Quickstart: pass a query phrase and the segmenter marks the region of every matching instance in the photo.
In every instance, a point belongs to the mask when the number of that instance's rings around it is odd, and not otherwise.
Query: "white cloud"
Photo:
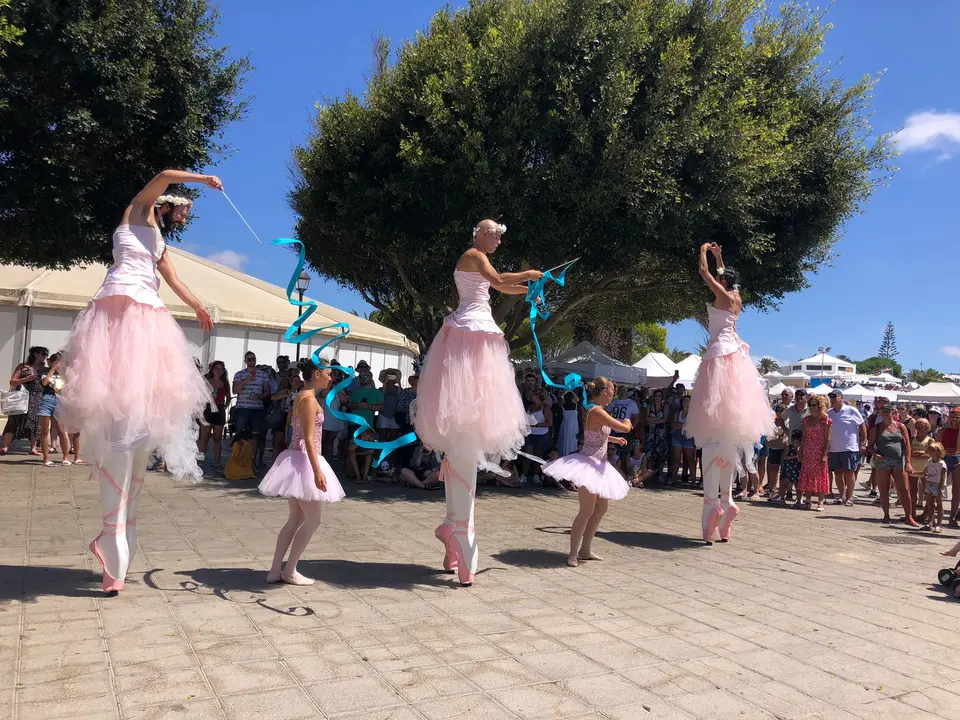
[[[950,150],[960,147],[960,113],[927,111],[913,114],[908,117],[906,124],[893,138],[902,152],[914,151],[939,150],[938,163],[948,159],[954,154]]]
[[[798,349],[799,346],[795,344],[791,343],[786,343],[782,346],[787,349]]]
[[[960,357],[960,346],[944,346],[940,348],[940,352],[946,355],[956,357]]]
[[[248,258],[247,256],[231,250],[225,250],[219,252],[213,253],[207,256],[209,260],[235,270],[241,271]]]

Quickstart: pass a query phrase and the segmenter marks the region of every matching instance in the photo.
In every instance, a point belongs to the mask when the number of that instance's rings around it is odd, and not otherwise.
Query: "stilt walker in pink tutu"
[[[579,489],[579,511],[572,525],[570,551],[567,562],[570,567],[578,567],[580,560],[603,560],[592,548],[592,540],[608,508],[609,500],[621,500],[629,493],[629,486],[622,476],[607,459],[607,443],[626,445],[626,438],[610,436],[611,430],[627,434],[632,428],[630,420],[620,421],[608,414],[604,408],[612,402],[616,388],[613,382],[603,377],[599,377],[587,384],[587,396],[592,405],[586,414],[583,447],[581,451],[547,463],[541,471],[554,479],[572,481]]]
[[[506,227],[488,219],[481,222],[474,230],[474,245],[462,255],[456,266],[454,277],[460,299],[459,308],[448,317],[429,349],[421,373],[415,410],[415,428],[425,446],[445,454],[440,473],[445,487],[447,515],[434,534],[445,546],[444,569],[457,572],[461,584],[467,586],[473,583],[477,566],[478,550],[474,529],[474,504],[478,466],[499,468],[500,459],[515,457],[529,431],[529,425],[515,381],[514,371],[503,334],[493,318],[489,302],[489,287],[506,294],[525,295],[528,289],[521,283],[539,280],[543,273],[533,270],[516,273],[498,273],[487,258],[499,245]]]
[[[108,270],[102,286],[74,324],[66,351],[66,382],[57,411],[58,420],[68,433],[81,432],[95,463],[92,473],[100,482],[104,529],[89,547],[103,567],[103,591],[114,594],[123,588],[125,576],[137,546],[137,515],[145,470],[152,451],[158,449],[172,475],[201,477],[196,461],[196,424],[211,394],[206,382],[197,370],[183,333],[159,297],[160,274],[177,296],[194,311],[202,329],[209,332],[214,327],[209,313],[178,278],[160,230],[185,222],[193,202],[186,198],[163,194],[171,183],[201,183],[222,191],[219,178],[169,169],[159,174],[132,200],[113,236],[113,264]]]
[[[713,305],[708,306],[710,339],[695,381],[685,430],[702,448],[704,498],[702,529],[704,541],[711,545],[717,531],[723,543],[729,539],[731,524],[740,511],[731,497],[733,482],[741,457],[752,457],[754,444],[774,431],[771,412],[763,382],[749,357],[749,346],[737,336],[736,323],[742,307],[737,274],[724,266],[720,247],[715,243],[706,243],[700,248],[699,273],[716,296]],[[717,265],[716,278],[709,270],[708,252],[714,255]]]

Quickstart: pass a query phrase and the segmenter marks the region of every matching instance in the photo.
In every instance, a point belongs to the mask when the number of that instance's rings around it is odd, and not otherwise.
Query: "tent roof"
[[[846,388],[841,388],[844,397],[858,397],[862,399],[864,397],[875,397],[876,393],[872,390],[867,388],[859,384],[854,385],[854,386]]]
[[[795,371],[787,375],[781,377],[796,379],[810,379],[811,376],[801,371]]]
[[[285,330],[296,316],[296,309],[287,302],[285,289],[168,245],[180,278],[211,312],[215,322],[274,330]],[[15,265],[0,265],[0,305],[14,305],[75,311],[84,308],[100,287],[107,269],[105,265],[93,264],[68,270],[47,270]],[[351,340],[361,340],[418,352],[418,346],[400,333],[342,310],[319,303],[316,312],[304,325],[304,330],[346,321],[351,327]],[[193,319],[194,315],[165,283],[161,283],[160,296],[171,313],[179,319]]]
[[[828,383],[823,383],[809,390],[809,394],[820,395],[827,395],[834,390]]]
[[[899,394],[898,399],[909,401],[942,402],[960,404],[960,387],[950,382],[938,382],[925,385],[914,391]]]
[[[635,367],[607,355],[601,350],[587,341],[583,341],[574,347],[561,354],[546,363],[551,365],[556,364],[587,363],[592,363],[617,366],[627,368],[631,368]]]
[[[545,362],[543,367],[553,370],[561,370],[565,372],[576,372],[584,376],[595,377],[603,374],[615,382],[634,385],[643,384],[646,371],[635,367],[607,355],[591,343],[584,341],[573,348],[552,359]]]
[[[834,365],[841,364],[855,367],[855,363],[844,360],[828,354],[818,353],[811,357],[795,361],[795,362],[790,365],[805,363],[830,364]]]
[[[769,396],[779,396],[784,390],[789,389],[793,390],[781,382],[775,385],[776,386],[769,387],[767,391]]]
[[[784,375],[778,371],[774,370],[764,375],[763,377],[769,379],[779,379],[784,377]]]
[[[866,377],[866,381],[873,382],[894,383],[898,384],[903,383],[903,380],[889,373],[884,372],[874,375],[870,375]]]
[[[677,364],[672,361],[668,356],[662,353],[650,352],[639,361],[632,366],[646,370],[648,377],[672,377],[677,369]]]

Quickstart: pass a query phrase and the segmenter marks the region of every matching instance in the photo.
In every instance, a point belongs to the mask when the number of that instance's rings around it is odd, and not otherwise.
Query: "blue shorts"
[[[51,417],[53,416],[58,404],[58,396],[54,394],[46,394],[42,396],[39,406],[38,417]]]
[[[256,435],[265,433],[266,429],[266,411],[261,408],[241,408],[235,407],[232,412],[233,432],[236,434],[245,429],[249,428],[252,434]]]
[[[960,456],[947,456],[943,458],[946,465],[948,473],[952,473],[954,469],[960,462]]]
[[[547,448],[550,435],[549,433],[538,434],[530,434],[526,437],[525,444],[530,450],[531,454],[535,454],[541,456],[544,454]]]
[[[694,438],[689,438],[680,432],[674,432],[671,437],[671,447],[691,448],[695,448],[695,442]]]
[[[840,452],[832,452],[828,453],[828,460],[829,470],[834,471],[854,471],[858,469],[860,465],[860,454],[856,451],[842,451]]]

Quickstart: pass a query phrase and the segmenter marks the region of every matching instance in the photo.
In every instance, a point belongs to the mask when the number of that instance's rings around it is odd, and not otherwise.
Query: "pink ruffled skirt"
[[[726,446],[749,447],[760,441],[761,437],[772,435],[774,431],[773,416],[762,379],[751,361],[744,345],[739,351],[706,359],[700,365],[693,388],[690,406],[685,429],[688,436],[694,438],[698,446],[717,444]]]
[[[417,395],[414,421],[416,432],[426,446],[436,451],[459,455],[476,454],[480,462],[498,463],[503,458],[515,458],[529,432],[529,423],[516,385],[514,370],[508,356],[508,347],[502,335],[465,330],[445,323],[430,347],[421,372]]]
[[[182,331],[167,310],[138,303],[128,296],[116,295],[95,300],[76,318],[66,349],[66,380],[56,415],[66,432],[82,432],[84,450],[99,463],[106,452],[124,452],[144,444],[158,450],[171,474],[199,479],[201,474],[196,461],[197,421],[210,398],[209,386],[197,369]]]
[[[345,492],[332,468],[322,456],[317,457],[325,479],[327,490],[322,492],[316,485],[313,470],[306,452],[302,450],[286,450],[279,455],[259,486],[260,493],[266,496],[292,498],[305,501],[338,502],[345,497]]]
[[[629,485],[620,474],[609,462],[580,454],[575,453],[555,460],[543,466],[542,473],[557,480],[566,480],[602,498],[610,500],[620,500],[628,495]]]

